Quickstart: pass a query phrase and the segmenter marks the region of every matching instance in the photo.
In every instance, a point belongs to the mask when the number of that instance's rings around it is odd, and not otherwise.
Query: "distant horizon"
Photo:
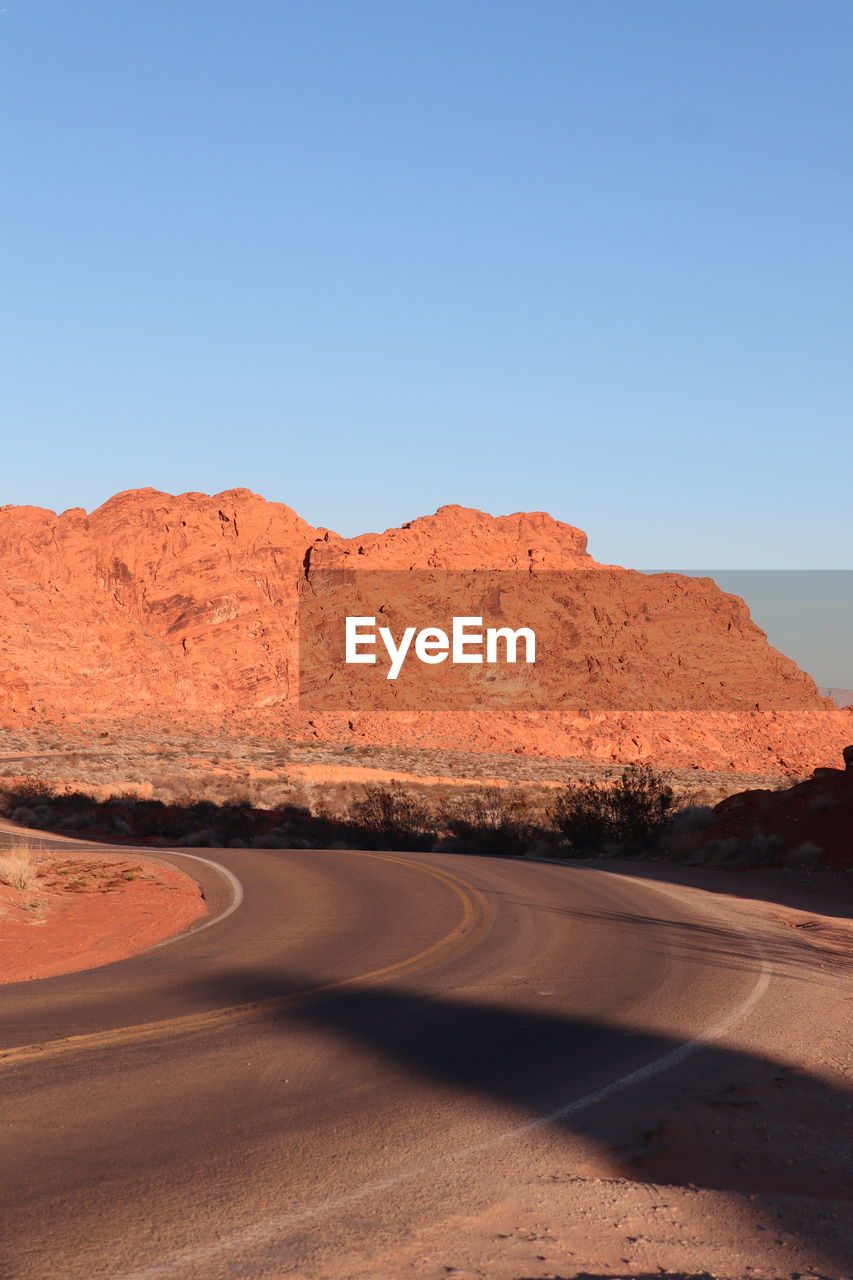
[[[841,695],[845,697],[845,701],[838,705],[844,706],[853,705],[853,688],[842,688],[835,686],[827,686],[819,685],[818,687],[822,694],[833,698],[834,701],[837,695]]]

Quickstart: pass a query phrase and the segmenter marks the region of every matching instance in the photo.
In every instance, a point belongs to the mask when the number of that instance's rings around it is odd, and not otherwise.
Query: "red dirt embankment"
[[[126,958],[180,932],[208,912],[199,887],[190,877],[167,865],[125,855],[80,852],[59,846],[56,850],[29,852],[30,869],[13,876],[3,871],[16,850],[7,848],[0,853],[0,984],[43,978],[92,968]]]

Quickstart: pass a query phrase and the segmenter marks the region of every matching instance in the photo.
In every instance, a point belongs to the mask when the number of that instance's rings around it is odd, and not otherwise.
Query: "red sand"
[[[208,912],[198,884],[178,870],[136,857],[83,854],[67,857],[64,850],[41,858],[39,879],[33,890],[21,892],[0,883],[0,984],[42,978],[96,967],[137,954],[155,943],[178,933]]]

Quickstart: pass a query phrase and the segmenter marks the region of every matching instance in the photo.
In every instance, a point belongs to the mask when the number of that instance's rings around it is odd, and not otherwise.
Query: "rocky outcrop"
[[[767,860],[785,865],[806,867],[826,865],[837,868],[853,868],[853,746],[847,746],[842,753],[845,768],[818,767],[810,778],[781,791],[753,789],[727,797],[713,810],[713,821],[703,834],[706,847],[722,852],[722,861],[754,858],[756,851]]]
[[[324,530],[311,546],[311,567],[380,568],[384,570],[572,570],[598,567],[587,551],[587,537],[581,530],[556,520],[543,512],[522,513],[494,518],[478,510],[449,505],[441,508],[434,515],[418,518],[398,528],[345,540]]]
[[[460,507],[446,507],[397,529],[350,539],[310,526],[291,510],[244,489],[174,496],[146,488],[117,495],[92,513],[17,507],[0,508],[0,713],[7,724],[101,719],[150,723],[211,720],[276,737],[304,736],[522,752],[766,772],[809,767],[831,758],[850,737],[851,712],[833,708],[794,663],[772,649],[741,601],[708,582],[665,575],[655,579],[593,561],[582,531],[537,512],[495,518]],[[533,576],[574,569],[585,586],[571,602],[574,650],[584,671],[607,655],[606,674],[620,668],[621,692],[613,706],[572,687],[568,663],[561,710],[544,712],[406,711],[390,717],[369,712],[306,714],[298,705],[297,591],[312,573],[335,567],[430,571],[501,569]],[[667,708],[666,694],[677,678],[703,690],[693,707],[681,695]],[[654,710],[642,709],[653,690],[660,692]]]

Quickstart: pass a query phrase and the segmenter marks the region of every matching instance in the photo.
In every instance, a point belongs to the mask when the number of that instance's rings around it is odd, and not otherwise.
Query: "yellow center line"
[[[0,1049],[0,1066],[22,1064],[92,1050],[143,1043],[170,1036],[193,1033],[224,1025],[232,1025],[252,1020],[270,1011],[301,1005],[322,996],[350,989],[364,989],[424,970],[464,944],[468,945],[488,927],[494,912],[484,895],[468,882],[452,874],[389,855],[368,853],[360,855],[394,863],[435,879],[450,889],[462,904],[462,916],[454,928],[431,945],[396,963],[298,992],[172,1018]]]

